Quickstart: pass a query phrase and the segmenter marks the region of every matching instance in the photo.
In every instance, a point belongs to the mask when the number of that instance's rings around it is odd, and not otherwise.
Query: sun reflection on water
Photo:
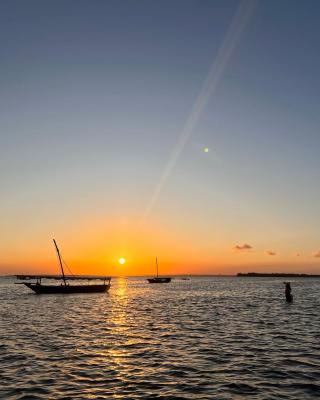
[[[117,280],[116,284],[113,288],[112,297],[112,307],[110,323],[114,325],[116,329],[117,328],[121,330],[126,325],[127,315],[127,309],[126,311],[128,299],[127,284],[127,279],[122,277]]]
[[[108,324],[112,327],[113,335],[118,339],[112,343],[112,346],[108,347],[108,355],[111,359],[111,362],[115,364],[120,374],[122,369],[124,360],[127,356],[126,348],[123,346],[127,341],[129,330],[127,318],[128,296],[127,279],[120,276],[117,280],[113,289],[111,301],[112,301],[111,312],[110,317],[108,320]]]

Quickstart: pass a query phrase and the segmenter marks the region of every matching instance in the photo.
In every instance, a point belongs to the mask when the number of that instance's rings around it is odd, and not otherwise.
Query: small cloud
[[[266,253],[270,256],[275,256],[277,253],[274,251],[268,250]]]
[[[320,256],[320,250],[319,250],[313,254],[313,257],[319,258]]]
[[[242,244],[244,245],[238,245],[234,246],[234,250],[240,251],[244,251],[251,250],[252,248],[252,246],[246,243]]]

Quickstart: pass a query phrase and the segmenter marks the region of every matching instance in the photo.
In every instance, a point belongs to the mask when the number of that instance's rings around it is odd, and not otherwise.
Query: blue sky
[[[0,215],[3,224],[0,265],[22,264],[14,255],[31,249],[29,263],[36,259],[36,243],[45,243],[53,233],[67,240],[70,233],[82,229],[81,221],[119,218],[138,224],[145,212],[208,73],[217,56],[240,4],[236,1],[2,1],[0,7],[0,177],[2,190]],[[313,272],[318,260],[311,255],[320,249],[318,233],[320,204],[319,175],[319,136],[320,5],[319,1],[261,1],[256,3],[226,64],[217,86],[200,114],[192,134],[182,150],[149,215],[147,223],[175,233],[177,241],[186,238],[186,255],[191,243],[195,243],[206,271],[216,271],[217,260],[227,265],[254,265],[280,263],[290,266],[298,261],[292,257],[299,252],[304,258],[299,265],[309,264]],[[254,250],[247,258],[232,251],[234,245],[250,242]],[[265,252],[272,249],[278,257],[266,258]],[[202,153],[205,146],[211,152]]]

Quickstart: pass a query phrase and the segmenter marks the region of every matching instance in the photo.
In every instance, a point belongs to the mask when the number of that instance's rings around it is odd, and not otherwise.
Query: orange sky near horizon
[[[45,237],[41,232],[34,232],[33,238],[29,240],[22,236],[23,231],[16,235],[15,241],[9,236],[1,245],[1,257],[0,274],[30,273],[45,274],[60,274],[59,266],[52,240],[55,236],[63,258],[73,274],[88,275],[134,276],[155,274],[155,256],[159,259],[160,274],[168,275],[189,274],[201,275],[212,274],[232,275],[241,272],[281,272],[320,273],[318,258],[311,253],[301,254],[294,253],[291,249],[285,249],[281,252],[274,248],[263,247],[259,241],[241,242],[220,240],[211,238],[189,230],[184,230],[171,223],[166,226],[158,220],[150,224],[139,225],[136,220],[114,219],[103,225],[100,218],[95,219],[91,219],[73,225],[73,229],[61,229],[58,235]],[[120,256],[126,259],[125,265],[120,265],[119,260]],[[65,274],[70,273],[66,267]]]

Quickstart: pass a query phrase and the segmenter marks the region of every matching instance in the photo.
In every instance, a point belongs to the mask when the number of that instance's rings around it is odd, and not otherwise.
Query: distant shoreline
[[[190,278],[194,277],[195,278],[218,277],[224,278],[249,277],[289,277],[312,278],[320,278],[320,274],[291,273],[266,273],[251,272],[247,273],[227,274],[186,274],[170,275],[173,279],[176,278],[178,279],[187,277]],[[153,275],[110,275],[111,278],[147,278]],[[61,275],[39,274],[23,274],[25,276],[30,276],[32,275],[37,276],[57,278],[62,276]],[[22,274],[0,274],[0,278],[13,278],[17,276]],[[103,275],[90,275],[91,278],[99,278],[104,277]],[[84,275],[75,275],[74,278],[79,277],[84,277]]]
[[[320,276],[319,274],[315,274],[291,273],[261,273],[252,272],[248,273],[238,273],[237,276],[240,277],[285,277],[285,278],[289,277],[316,278],[320,278]]]

